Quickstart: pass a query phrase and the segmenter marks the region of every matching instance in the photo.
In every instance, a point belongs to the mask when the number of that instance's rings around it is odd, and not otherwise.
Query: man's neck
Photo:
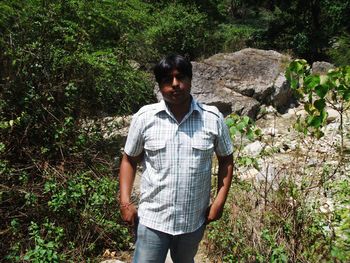
[[[170,104],[168,104],[169,110],[172,112],[178,123],[180,123],[188,112],[190,111],[191,103],[192,99],[191,99],[186,102],[186,103],[178,105]]]

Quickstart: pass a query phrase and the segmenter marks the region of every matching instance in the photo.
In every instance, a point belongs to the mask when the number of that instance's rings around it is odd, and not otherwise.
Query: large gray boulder
[[[220,111],[225,115],[227,115],[233,112],[252,117],[256,116],[259,109],[260,103],[256,99],[242,94],[225,86],[224,80],[227,73],[222,68],[211,65],[204,62],[192,62],[193,68],[192,93],[194,97],[203,103],[217,106]]]
[[[262,104],[273,105],[279,111],[285,111],[295,100],[284,76],[284,72],[291,59],[289,56],[283,55],[275,51],[270,51],[247,48],[237,52],[231,53],[219,53],[200,62],[192,62],[193,66],[192,92],[193,96],[203,103],[217,106],[224,116],[233,112],[255,118]],[[157,97],[161,98],[158,91]]]

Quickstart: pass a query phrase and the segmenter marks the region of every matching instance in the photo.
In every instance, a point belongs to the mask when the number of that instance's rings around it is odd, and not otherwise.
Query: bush
[[[332,43],[331,48],[329,48],[327,53],[330,57],[331,61],[338,66],[341,66],[350,65],[350,34],[345,32],[339,36],[334,38],[331,42]]]
[[[253,37],[257,30],[249,26],[241,25],[234,25],[220,24],[218,30],[217,35],[218,41],[222,46],[221,50],[225,52],[233,52],[238,51],[244,48],[248,47],[248,43],[252,41]]]
[[[125,52],[123,35],[126,29],[116,19],[120,11],[114,8],[115,1],[33,1],[1,1],[0,6],[1,17],[0,26],[4,33],[0,38],[1,89],[0,96],[0,172],[1,186],[0,191],[2,238],[0,246],[0,257],[10,262],[55,262],[68,260],[83,261],[101,254],[106,247],[117,250],[129,248],[130,234],[119,218],[117,197],[118,189],[116,164],[114,156],[120,152],[121,142],[111,142],[104,140],[100,129],[86,130],[82,125],[86,118],[95,119],[106,115],[129,114],[135,111],[142,105],[153,100],[153,86],[148,75],[133,67]]]
[[[157,49],[159,54],[177,53],[185,55],[192,59],[197,57],[203,53],[206,41],[209,37],[206,28],[207,22],[207,18],[204,14],[199,12],[195,7],[188,7],[178,4],[168,4],[165,8],[160,10],[160,12],[155,14],[154,20],[154,24],[145,32],[148,45]]]

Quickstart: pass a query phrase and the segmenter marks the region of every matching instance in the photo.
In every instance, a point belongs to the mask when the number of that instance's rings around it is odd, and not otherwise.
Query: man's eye
[[[179,74],[175,77],[179,80],[183,80],[187,77],[183,74]]]
[[[163,83],[171,83],[173,79],[172,76],[165,76],[167,77],[163,77],[162,80]]]
[[[187,76],[183,74],[178,74],[176,75],[173,76],[173,75],[166,76],[161,79],[162,83],[169,84],[167,83],[172,83],[175,77],[178,81],[185,81],[187,78]]]

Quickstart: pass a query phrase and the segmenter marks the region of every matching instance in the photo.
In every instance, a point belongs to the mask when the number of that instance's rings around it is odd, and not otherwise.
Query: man
[[[164,100],[158,103],[144,106],[133,117],[125,147],[120,169],[120,206],[123,219],[133,226],[139,217],[136,245],[133,262],[164,262],[169,248],[173,263],[186,263],[193,262],[199,243],[203,236],[205,225],[220,218],[229,190],[232,178],[233,166],[232,153],[233,149],[228,130],[221,114],[216,107],[203,105],[195,100],[191,95],[192,64],[180,55],[170,55],[159,62],[153,70]],[[140,199],[138,212],[130,200],[137,164],[143,160],[144,168],[140,185]],[[213,151],[217,155],[219,167],[217,193],[214,200],[210,206],[212,160]]]

